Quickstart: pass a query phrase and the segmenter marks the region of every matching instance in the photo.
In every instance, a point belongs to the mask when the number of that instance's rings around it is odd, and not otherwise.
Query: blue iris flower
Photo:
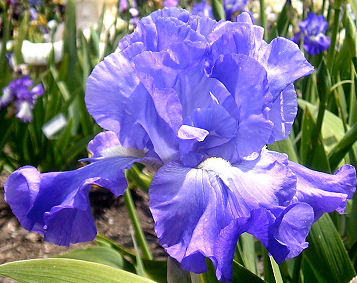
[[[293,41],[298,44],[302,39],[304,48],[308,54],[315,55],[320,53],[328,49],[330,45],[330,41],[329,37],[325,35],[326,30],[328,26],[328,23],[322,15],[317,15],[314,13],[310,12],[304,20],[299,23],[299,32],[294,35]]]
[[[0,98],[0,109],[8,105],[13,100],[16,110],[16,116],[23,122],[28,122],[32,121],[32,110],[36,101],[39,96],[43,95],[44,92],[42,84],[39,84],[33,87],[33,82],[28,76],[24,76],[10,82],[2,91],[2,95]]]
[[[226,19],[234,21],[235,19],[234,14],[239,11],[243,10],[249,0],[224,0],[223,3],[225,14]],[[192,8],[192,14],[202,16],[209,17],[212,19],[214,19],[212,8],[207,2],[206,0],[202,0],[202,1],[195,4]]]
[[[335,211],[342,212],[355,190],[356,174],[352,166],[344,165],[333,175],[313,171],[288,160],[287,155],[267,150],[265,145],[288,137],[297,109],[294,81],[313,72],[313,68],[306,60],[296,44],[284,38],[276,38],[269,44],[263,40],[263,28],[253,25],[249,13],[242,13],[235,22],[223,21],[217,22],[206,17],[195,16],[182,9],[168,8],[154,12],[141,20],[134,32],[121,40],[117,52],[111,54],[95,67],[87,81],[85,101],[89,112],[100,126],[107,130],[97,135],[87,146],[91,154],[88,165],[74,171],[41,173],[31,166],[22,167],[10,175],[5,184],[5,197],[24,228],[43,234],[45,240],[60,245],[92,240],[97,235],[87,196],[92,184],[107,188],[117,196],[123,194],[127,186],[124,170],[130,168],[134,162],[142,163],[155,172],[149,191],[150,207],[155,223],[155,230],[161,244],[169,255],[181,263],[183,269],[197,273],[206,272],[205,258],[210,258],[215,267],[217,278],[224,281],[231,281],[233,257],[237,240],[242,233],[249,232],[262,242],[278,263],[297,255],[309,245],[305,240],[311,226],[323,213]]]

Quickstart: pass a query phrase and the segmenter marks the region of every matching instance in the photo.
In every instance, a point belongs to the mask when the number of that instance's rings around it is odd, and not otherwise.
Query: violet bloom
[[[243,12],[235,22],[223,21],[217,22],[205,17],[194,16],[181,9],[171,8],[156,11],[140,21],[134,32],[120,40],[118,52],[111,54],[95,67],[87,82],[85,99],[88,111],[100,126],[107,130],[97,135],[87,146],[92,156],[86,160],[90,164],[77,170],[64,172],[39,173],[36,168],[29,166],[22,167],[10,175],[5,184],[5,197],[24,228],[43,234],[45,240],[60,245],[92,240],[96,234],[88,198],[90,187],[94,184],[107,188],[117,195],[123,194],[127,186],[124,171],[137,161],[156,171],[149,190],[150,207],[155,223],[155,230],[161,244],[169,255],[181,263],[183,269],[197,273],[206,272],[205,257],[209,258],[214,264],[218,280],[229,281],[232,275],[232,261],[237,240],[243,232],[251,233],[262,242],[278,263],[297,255],[309,245],[305,240],[311,225],[325,212],[342,211],[355,190],[356,180],[355,168],[346,164],[333,175],[313,171],[288,160],[287,155],[267,150],[265,145],[288,137],[297,109],[296,95],[293,82],[299,78],[313,72],[313,68],[306,60],[296,44],[284,38],[276,38],[268,45],[263,39],[263,29],[252,24],[249,14]]]
[[[307,18],[299,23],[299,27],[300,31],[294,35],[293,41],[298,44],[302,39],[304,44],[303,43],[304,48],[308,54],[315,55],[320,53],[329,48],[330,44],[330,40],[328,36],[324,35],[328,26],[328,23],[322,15],[317,15],[311,12],[307,14]]]
[[[243,9],[249,0],[223,0],[223,6],[225,11],[225,15],[227,20],[235,20],[234,14],[239,11],[243,10]],[[192,7],[192,11],[191,11],[193,15],[196,15],[208,17],[214,19],[212,8],[207,2],[206,0],[202,0],[201,2],[197,3]]]
[[[36,101],[38,97],[42,95],[44,91],[43,86],[39,84],[33,87],[33,82],[28,76],[24,76],[24,77],[16,79],[10,82],[8,86],[3,89],[2,94],[0,98],[0,108],[7,106],[13,100],[16,110],[16,117],[20,119],[23,122],[28,122],[32,121],[32,110]]]
[[[128,0],[120,0],[119,3],[119,12],[122,13],[126,11],[127,11],[129,6],[128,5]]]
[[[42,2],[42,0],[28,0],[28,3],[33,6],[41,6]]]
[[[177,0],[164,0],[163,6],[166,7],[177,7],[179,1]]]

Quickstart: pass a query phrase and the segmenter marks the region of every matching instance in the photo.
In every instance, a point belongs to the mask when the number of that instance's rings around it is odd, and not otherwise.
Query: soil
[[[20,225],[16,217],[12,214],[11,210],[4,200],[4,193],[3,186],[6,176],[1,173],[0,180],[0,264],[13,261],[34,258],[45,258],[65,253],[71,250],[96,245],[95,241],[71,245],[70,247],[60,247],[47,242],[44,242],[40,234],[29,232]],[[122,197],[116,198],[107,190],[100,188],[93,188],[90,193],[90,199],[93,213],[98,233],[107,237],[125,247],[134,251],[130,229],[130,220]],[[138,189],[132,191],[132,195],[143,230],[154,257],[162,259],[165,255],[164,251],[159,245],[153,228],[154,224],[148,205],[148,195]],[[4,283],[13,282],[13,281],[0,277],[0,282]]]

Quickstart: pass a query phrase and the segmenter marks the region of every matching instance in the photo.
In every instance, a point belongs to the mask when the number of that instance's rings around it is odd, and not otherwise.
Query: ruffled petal
[[[279,140],[284,140],[289,136],[292,125],[296,116],[298,107],[297,102],[297,98],[294,86],[292,83],[287,88],[283,90],[280,94],[275,100],[269,113],[269,118],[274,124],[273,131],[268,143],[272,143]]]
[[[298,202],[304,202],[309,204],[314,210],[315,215],[314,220],[317,221],[325,212],[329,213],[335,210],[340,213],[343,213],[346,205],[347,199],[351,199],[356,189],[357,180],[356,177],[356,171],[354,167],[350,165],[345,165],[333,174],[324,173],[311,170],[299,164],[289,161],[289,167],[297,177],[297,190],[295,198]]]
[[[91,143],[90,147],[96,158],[90,159],[93,163],[73,171],[60,172],[40,173],[33,167],[27,166],[18,169],[10,175],[5,184],[5,199],[20,222],[27,230],[38,232],[44,235],[44,239],[58,245],[67,245],[74,243],[92,240],[96,234],[96,230],[91,213],[88,195],[92,184],[107,188],[116,196],[123,194],[127,186],[124,170],[130,168],[134,162],[140,162],[145,159],[129,156],[119,156],[120,151],[115,150],[116,140],[109,141],[113,133],[100,133]],[[105,144],[110,146],[107,151],[103,151]]]
[[[306,239],[313,221],[313,210],[307,203],[298,203],[285,207],[281,207],[275,210],[258,209],[251,211],[251,217],[249,220],[247,232],[255,236],[259,240],[261,241],[278,264],[290,258],[297,256],[304,249],[308,246]]]
[[[285,154],[269,151],[263,149],[260,156],[256,160],[250,161],[242,161],[230,167],[224,168],[219,173],[220,178],[236,197],[236,205],[238,215],[245,212],[262,207],[269,209],[274,209],[280,206],[284,206],[290,203],[296,192],[296,178],[288,166],[288,160]]]
[[[225,157],[228,146],[224,145],[237,135],[237,122],[220,104],[214,104],[209,107],[203,108],[198,108],[185,120],[185,124],[180,129],[178,137],[184,141],[180,141],[180,147],[181,161],[188,166],[197,166],[199,162],[203,161],[203,158],[213,157]],[[191,129],[190,133],[192,137],[196,137],[189,139],[182,135],[184,129]],[[230,142],[231,151],[235,150],[235,144]]]
[[[212,99],[210,94],[211,90],[216,89],[219,82],[215,79],[207,77],[204,70],[205,58],[205,48],[196,48],[183,43],[178,46],[177,50],[173,50],[156,53],[148,52],[144,52],[134,58],[135,68],[139,73],[140,78],[153,99],[156,108],[160,116],[166,121],[171,120],[175,120],[177,125],[183,122],[181,121],[190,114],[192,110],[199,107],[203,107],[211,103]],[[167,107],[170,101],[170,108]]]
[[[152,13],[149,16],[142,18],[134,32],[119,42],[119,49],[123,51],[125,55],[127,54],[125,50],[127,47],[138,42],[143,43],[146,51],[158,51],[170,49],[170,46],[185,41],[189,41],[193,43],[206,42],[206,39],[201,34],[190,27],[187,23],[190,19],[190,15],[186,10],[174,8],[164,8],[166,9],[159,10]],[[132,58],[131,56],[126,58]]]
[[[181,263],[182,268],[194,272],[200,273],[206,270],[204,257],[210,258],[216,268],[216,275],[219,280],[230,281],[232,274],[232,261],[236,242],[240,234],[247,231],[255,232],[254,227],[265,227],[264,233],[268,235],[264,238],[266,246],[273,237],[273,229],[277,218],[273,212],[280,211],[282,205],[290,202],[295,192],[296,179],[287,166],[287,160],[286,155],[264,151],[261,158],[255,161],[246,161],[233,167],[225,160],[218,158],[210,158],[201,163],[197,169],[183,167],[176,163],[168,163],[159,170],[154,177],[149,191],[150,199],[150,208],[155,221],[155,230],[161,244],[169,254]],[[286,257],[289,252],[287,247]]]
[[[148,148],[150,140],[156,152],[162,160],[169,160],[173,158],[177,155],[176,142],[175,138],[176,134],[169,126],[158,114],[152,99],[148,92],[138,77],[130,62],[120,54],[114,53],[105,58],[102,62],[97,65],[90,76],[87,81],[85,98],[87,107],[89,112],[96,120],[99,125],[117,134],[120,142],[125,147],[134,147],[140,149]]]
[[[258,155],[262,147],[268,142],[273,126],[272,122],[267,118],[267,109],[271,103],[271,97],[268,88],[267,74],[263,67],[256,60],[244,55],[234,55],[228,54],[220,57],[216,62],[212,72],[212,77],[216,78],[223,83],[234,98],[238,109],[236,118],[239,123],[236,144],[237,151],[241,158],[247,158],[253,154]]]
[[[235,245],[216,247],[221,230],[231,222],[232,218],[229,196],[225,187],[219,179],[214,173],[203,170],[182,167],[176,163],[168,163],[161,168],[155,175],[151,184],[149,193],[150,199],[150,207],[155,223],[155,230],[161,244],[165,249],[169,255],[179,261],[183,269],[198,273],[206,272],[206,267],[204,257],[210,257],[215,262],[219,260],[215,258],[215,250],[219,249],[223,252],[228,253],[233,255],[234,251]],[[221,245],[227,245],[227,242],[223,241]],[[232,263],[232,257],[230,263],[230,267]]]
[[[133,147],[129,148],[126,148],[121,145],[117,136],[114,132],[106,131],[107,132],[102,132],[97,135],[93,140],[89,142],[88,146],[88,150],[91,154],[91,158],[82,160],[87,161],[93,161],[101,158],[118,157],[125,157],[142,158],[146,155],[144,150],[139,150]]]
[[[298,46],[290,40],[280,37],[279,37],[272,40],[272,42],[260,51],[260,58],[257,60],[264,65],[268,74],[269,88],[275,99],[288,85],[293,83],[296,80],[304,76],[311,74],[314,70],[313,66],[308,62],[301,51],[300,51]]]
[[[141,125],[137,123],[135,113],[140,106],[136,105],[134,110],[132,97],[135,93],[139,93],[142,97],[142,101],[146,101],[148,95],[145,89],[140,83],[139,79],[133,73],[130,63],[121,55],[114,53],[105,58],[102,62],[97,65],[89,77],[86,84],[86,92],[85,99],[87,108],[89,112],[100,126],[108,130],[113,131],[119,135],[119,139],[122,145],[129,147],[133,146],[141,149],[145,147],[148,139],[146,132]]]

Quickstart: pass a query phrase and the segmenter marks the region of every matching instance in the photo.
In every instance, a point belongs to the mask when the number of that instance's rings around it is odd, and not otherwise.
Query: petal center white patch
[[[119,145],[111,147],[105,149],[102,151],[101,152],[102,157],[107,158],[111,157],[126,156],[141,158],[145,157],[145,152],[142,150],[141,150],[134,148],[127,148],[120,146],[122,145]]]
[[[212,171],[218,175],[224,175],[225,172],[232,167],[231,163],[228,161],[222,158],[215,157],[211,157],[203,161],[203,162],[199,164],[197,168],[200,169],[210,171]]]

